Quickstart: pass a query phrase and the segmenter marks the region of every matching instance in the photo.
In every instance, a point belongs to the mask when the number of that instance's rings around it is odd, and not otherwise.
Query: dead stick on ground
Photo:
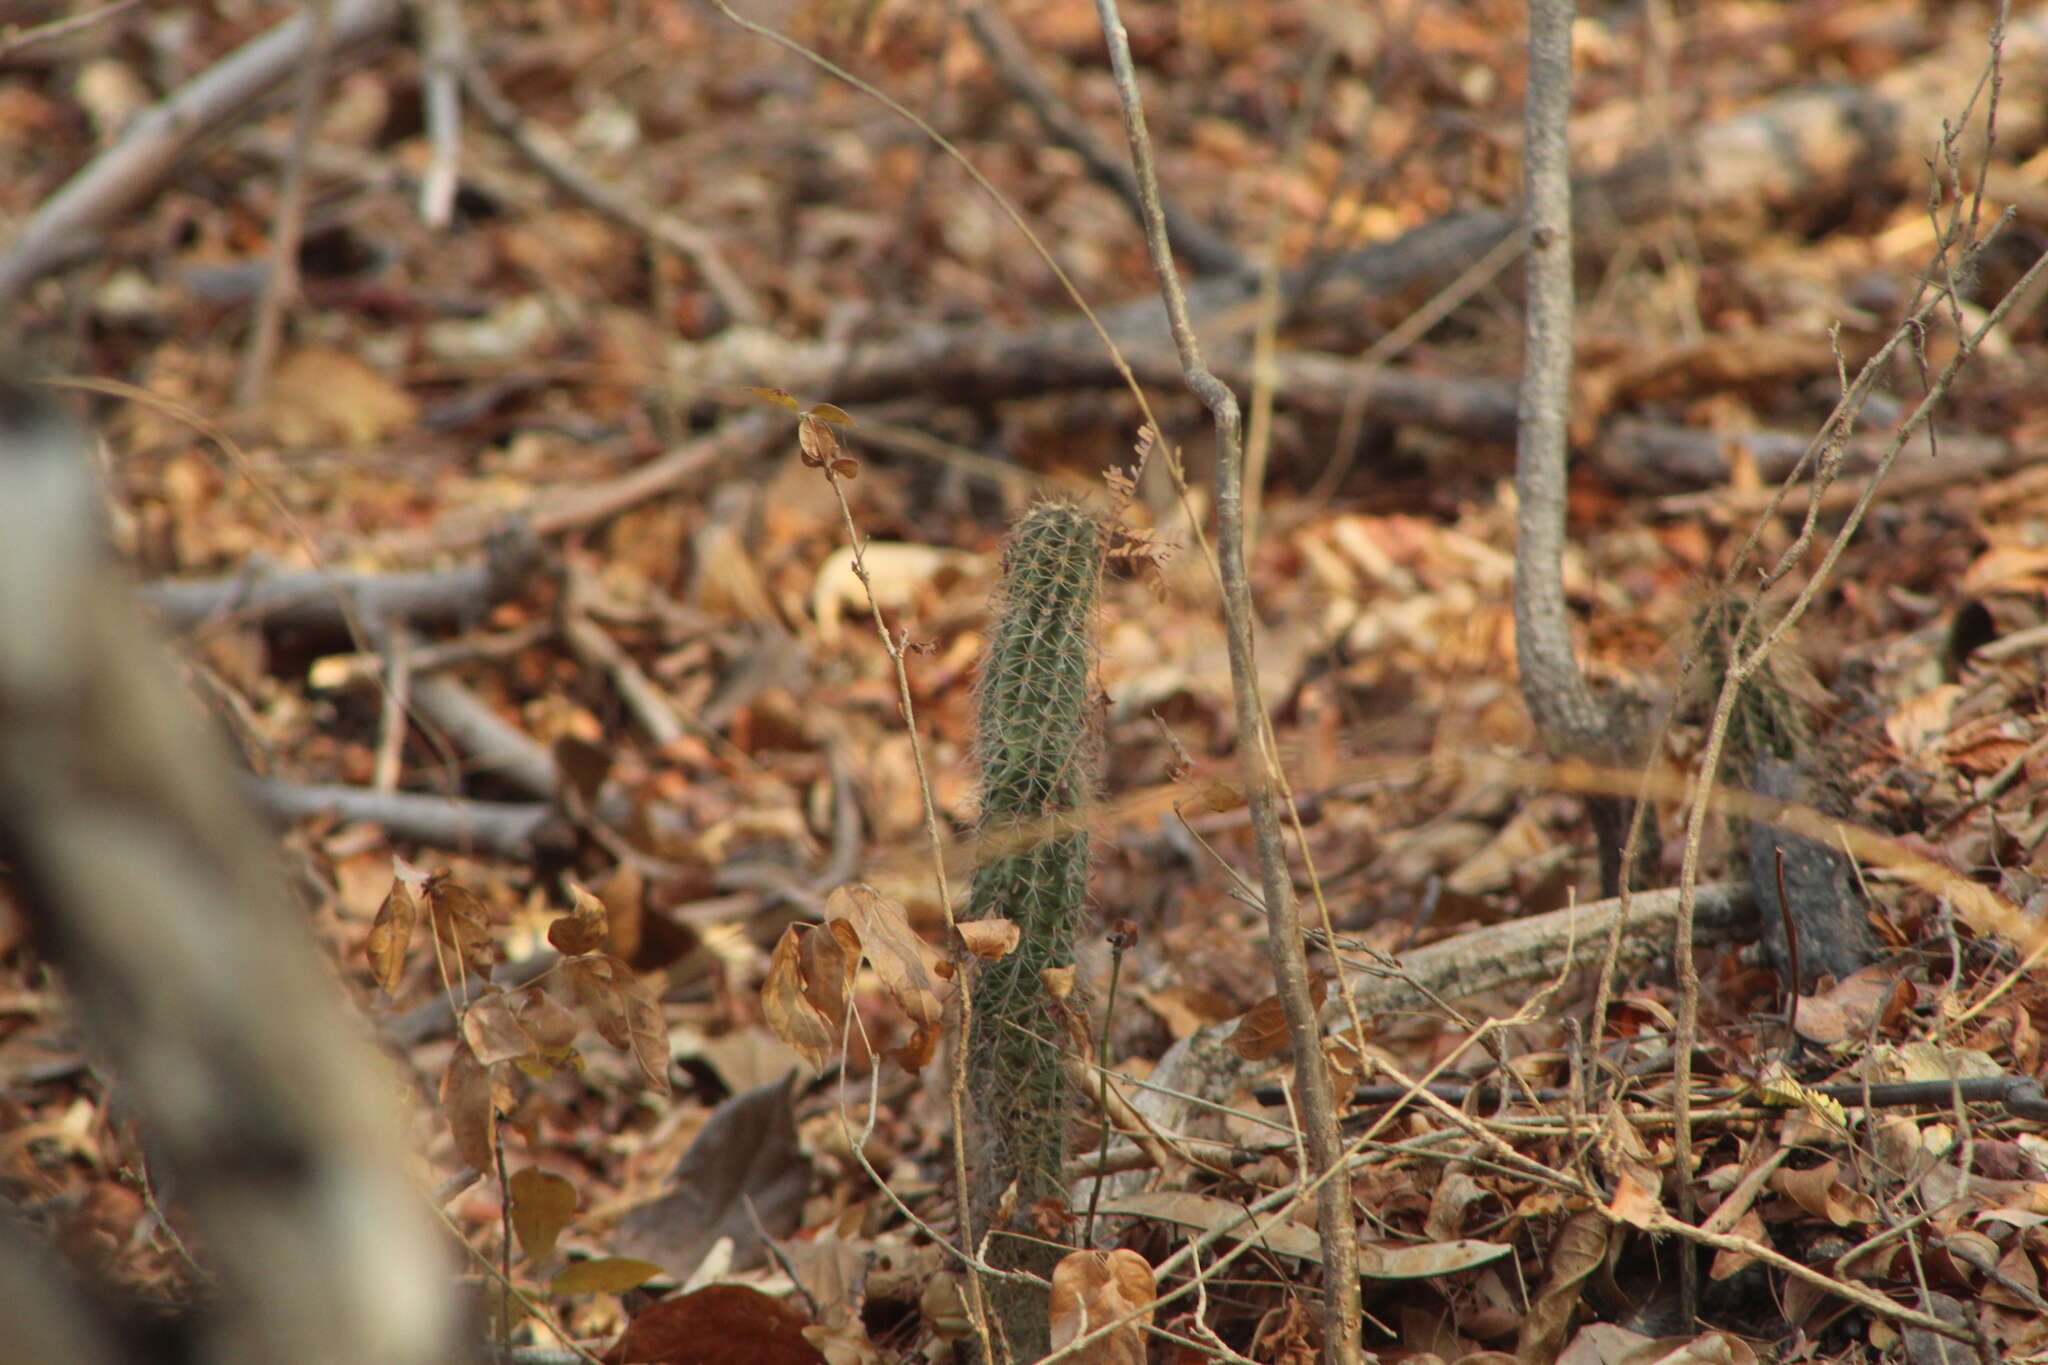
[[[1105,34],[1144,210],[1145,236],[1187,383],[1213,415],[1217,441],[1218,546],[1238,737],[1243,753],[1276,985],[1286,1008],[1311,1173],[1320,1180],[1317,1195],[1324,1270],[1324,1356],[1335,1365],[1355,1365],[1361,1358],[1361,1310],[1350,1182],[1327,1178],[1342,1163],[1343,1151],[1329,1070],[1322,1063],[1320,1022],[1310,997],[1307,965],[1280,826],[1277,761],[1257,687],[1253,611],[1245,553],[1241,419],[1236,396],[1205,367],[1171,255],[1128,38],[1114,0],[1097,0],[1097,10]]]

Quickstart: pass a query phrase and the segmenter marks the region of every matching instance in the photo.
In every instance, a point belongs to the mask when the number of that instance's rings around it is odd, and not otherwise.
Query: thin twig
[[[115,2],[97,9],[22,30],[13,25],[0,32],[0,62],[10,58],[33,47],[67,37],[116,18],[141,4],[145,0],[115,0]]]

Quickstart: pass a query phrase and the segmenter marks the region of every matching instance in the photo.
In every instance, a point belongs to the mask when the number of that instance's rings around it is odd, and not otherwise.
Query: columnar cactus
[[[968,918],[1007,917],[1021,930],[1017,949],[984,967],[975,986],[970,1080],[979,1122],[974,1202],[976,1233],[997,1232],[990,1254],[997,1264],[1046,1273],[1057,1252],[1041,1243],[1047,1231],[1022,1222],[1035,1201],[1062,1193],[1061,1165],[1077,1104],[1060,1065],[1064,1034],[1041,979],[1044,969],[1069,965],[1087,887],[1090,852],[1086,830],[1059,830],[1060,815],[1084,806],[1098,791],[1100,748],[1095,621],[1104,549],[1104,528],[1090,512],[1070,503],[1045,502],[1028,509],[1012,529],[979,688],[980,831],[986,851],[975,875]],[[1002,1324],[1019,1359],[1029,1359],[1045,1350],[1045,1294],[997,1294]],[[989,1227],[997,1202],[1014,1183],[1017,1197],[1011,1227]]]

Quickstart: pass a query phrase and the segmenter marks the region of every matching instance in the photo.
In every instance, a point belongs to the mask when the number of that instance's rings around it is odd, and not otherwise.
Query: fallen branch
[[[360,628],[374,632],[384,622],[394,620],[420,627],[473,624],[495,605],[523,591],[540,559],[540,545],[534,531],[516,522],[506,526],[501,519],[499,532],[487,538],[484,559],[452,569],[393,573],[340,573],[318,570],[275,571],[253,563],[240,573],[210,579],[162,580],[142,586],[141,595],[168,629],[181,630],[229,616],[271,628],[337,633]]]
[[[528,862],[545,853],[567,853],[575,844],[569,824],[551,804],[485,802],[472,799],[397,792],[335,784],[305,785],[272,778],[250,779],[247,789],[258,805],[275,818],[287,820],[326,814],[348,822],[380,824],[393,839],[447,849],[473,851]]]

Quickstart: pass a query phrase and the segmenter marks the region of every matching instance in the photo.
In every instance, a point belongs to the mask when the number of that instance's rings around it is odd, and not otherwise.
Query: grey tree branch
[[[1245,552],[1242,430],[1238,399],[1204,364],[1171,254],[1132,56],[1115,0],[1097,0],[1140,192],[1146,240],[1186,382],[1213,415],[1216,435],[1218,546],[1238,738],[1246,768],[1247,793],[1277,989],[1287,1014],[1308,1163],[1315,1178],[1324,1273],[1324,1359],[1336,1365],[1354,1365],[1361,1360],[1361,1307],[1357,1268],[1357,1238],[1349,1180],[1335,1178],[1345,1157],[1330,1074],[1322,1053],[1320,1020],[1310,994],[1306,957],[1280,823],[1279,796],[1282,786],[1269,727],[1258,692],[1253,608]]]

